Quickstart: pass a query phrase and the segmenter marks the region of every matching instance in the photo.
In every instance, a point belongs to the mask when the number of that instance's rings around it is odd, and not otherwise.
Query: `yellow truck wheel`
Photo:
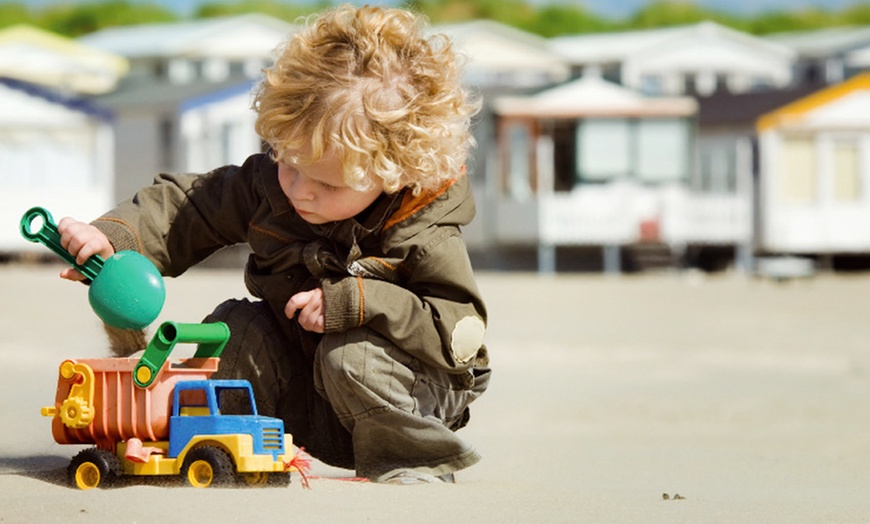
[[[262,486],[266,485],[269,479],[269,474],[265,472],[252,472],[248,473],[244,473],[242,477],[244,481],[247,486]]]
[[[285,487],[291,484],[290,473],[284,472],[253,472],[241,474],[241,478],[247,486],[254,487],[268,486],[275,487]]]
[[[233,483],[235,475],[233,463],[229,455],[221,449],[213,446],[203,446],[190,451],[184,461],[181,471],[182,476],[190,486],[201,488],[213,486],[224,486]]]
[[[72,460],[67,470],[70,484],[82,490],[111,486],[122,473],[122,467],[118,458],[111,452],[98,448],[90,448],[79,452]]]

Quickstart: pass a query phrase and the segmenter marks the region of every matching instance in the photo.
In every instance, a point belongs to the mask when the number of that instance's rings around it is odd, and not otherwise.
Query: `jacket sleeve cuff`
[[[324,332],[337,332],[344,331],[364,325],[365,319],[365,310],[363,286],[363,279],[359,277],[348,277],[336,280],[324,280],[322,284],[324,299]]]
[[[124,222],[113,219],[100,218],[92,222],[92,225],[101,231],[109,240],[116,252],[124,250],[131,250],[141,253],[143,249],[139,238],[133,230]]]

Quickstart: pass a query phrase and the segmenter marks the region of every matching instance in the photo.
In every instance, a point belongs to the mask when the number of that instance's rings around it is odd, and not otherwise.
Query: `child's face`
[[[306,221],[312,224],[320,224],[348,219],[360,213],[373,203],[383,191],[382,186],[378,185],[371,190],[359,191],[347,186],[344,181],[342,169],[338,155],[332,153],[325,156],[319,161],[307,164],[293,164],[283,161],[278,163],[278,174],[280,186],[297,213]]]

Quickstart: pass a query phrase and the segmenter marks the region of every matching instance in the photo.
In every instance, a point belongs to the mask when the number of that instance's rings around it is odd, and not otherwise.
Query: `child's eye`
[[[320,185],[325,191],[329,192],[333,192],[338,191],[341,189],[340,187],[321,182]]]

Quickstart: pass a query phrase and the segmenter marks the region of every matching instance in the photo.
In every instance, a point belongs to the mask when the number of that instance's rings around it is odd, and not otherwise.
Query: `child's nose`
[[[294,178],[291,185],[291,198],[296,201],[311,200],[314,198],[313,184],[298,173]]]

